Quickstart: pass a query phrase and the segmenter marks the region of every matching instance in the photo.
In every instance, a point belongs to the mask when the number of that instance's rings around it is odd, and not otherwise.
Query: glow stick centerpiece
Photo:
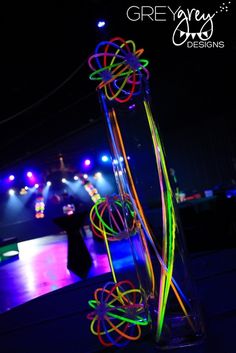
[[[150,328],[154,334],[156,342],[161,346],[168,347],[176,347],[195,343],[202,334],[200,323],[195,305],[191,282],[183,257],[184,250],[182,236],[178,228],[173,195],[170,183],[163,149],[157,127],[153,118],[149,102],[150,98],[148,84],[149,73],[147,69],[148,61],[140,58],[144,50],[137,50],[133,41],[116,37],[108,41],[104,41],[97,45],[95,52],[89,59],[89,65],[93,72],[90,79],[99,81],[98,89],[102,110],[105,116],[113,159],[113,168],[120,196],[99,200],[91,210],[91,220],[94,232],[105,241],[114,282],[114,304],[116,296],[124,305],[126,301],[122,299],[124,291],[119,283],[126,281],[132,284],[132,291],[139,293],[141,299],[138,304],[142,306],[142,319],[139,328],[133,329],[138,320],[126,321],[127,315],[125,307],[121,308],[124,317],[118,327],[124,328],[122,337],[113,338],[108,332],[117,332],[117,325],[109,330],[104,322],[109,323],[111,319],[108,313],[115,308],[107,306],[103,317],[103,331],[101,335],[101,319],[100,310],[104,307],[103,300],[96,298],[91,306],[95,308],[96,301],[97,308],[94,314],[88,318],[92,320],[91,329],[94,334],[98,334],[100,342],[105,345],[121,345],[125,338],[125,344],[130,340],[139,339],[141,335],[137,334],[142,326]],[[140,165],[130,166],[126,151],[132,140],[140,138],[140,134],[144,136],[143,141],[147,143],[146,164],[153,163],[153,169],[149,168],[158,187],[159,197],[161,201],[162,225],[161,235],[154,232],[144,211],[145,197],[141,194],[143,190],[138,184],[142,181],[142,174],[138,170]],[[133,272],[121,273],[115,266],[115,253],[112,249],[117,241],[126,243],[126,247],[130,247],[133,260]],[[99,320],[96,333],[94,327],[95,320]],[[129,299],[133,305],[137,305],[134,299]],[[108,294],[106,285],[102,293]],[[103,340],[102,336],[106,336],[109,342]],[[137,129],[141,121],[141,130]],[[175,248],[178,243],[178,252]],[[128,329],[129,335],[125,334]]]

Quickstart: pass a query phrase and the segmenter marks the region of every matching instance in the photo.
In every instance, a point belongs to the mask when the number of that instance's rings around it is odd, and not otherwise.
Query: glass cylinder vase
[[[127,102],[121,104],[108,99],[101,89],[99,93],[102,110],[105,116],[112,156],[114,174],[119,192],[120,198],[125,204],[125,197],[128,196],[136,216],[139,227],[139,247],[134,235],[129,238],[134,259],[141,253],[146,254],[141,261],[134,261],[140,284],[145,293],[145,299],[148,304],[151,321],[152,331],[159,347],[168,348],[188,346],[200,342],[203,336],[203,326],[192,278],[189,273],[185,242],[179,219],[177,215],[175,201],[170,182],[166,160],[158,129],[152,115],[150,104],[150,92],[147,81],[140,73],[138,77],[139,83],[138,93]],[[140,246],[140,240],[142,244],[139,254],[137,250]],[[122,253],[120,253],[120,263],[122,263]],[[115,84],[119,86],[119,78]],[[127,213],[124,209],[124,219]]]
[[[203,325],[192,279],[187,262],[187,253],[184,238],[175,203],[175,197],[172,190],[165,154],[159,131],[151,110],[151,99],[148,81],[149,74],[146,68],[147,61],[139,58],[144,49],[136,50],[134,42],[117,37],[108,42],[102,42],[97,46],[95,54],[89,61],[90,67],[95,70],[91,60],[95,60],[99,68],[91,76],[92,80],[99,73],[101,82],[98,87],[99,98],[102,111],[106,121],[108,139],[110,144],[114,174],[117,184],[122,211],[123,233],[129,241],[137,282],[142,291],[149,316],[150,324],[150,329],[157,345],[164,349],[188,346],[201,342],[204,335]],[[133,213],[135,221],[134,232],[130,232],[130,213]],[[122,250],[119,255],[122,264]],[[100,48],[105,48],[101,54]],[[107,232],[103,227],[104,234]]]

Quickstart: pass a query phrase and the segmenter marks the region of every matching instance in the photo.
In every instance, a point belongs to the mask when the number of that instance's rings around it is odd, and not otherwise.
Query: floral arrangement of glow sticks
[[[150,75],[146,68],[148,61],[140,58],[143,49],[137,50],[133,41],[116,37],[108,41],[101,42],[97,46],[95,52],[89,59],[89,65],[93,72],[89,79],[101,81],[98,86],[102,107],[105,114],[110,136],[113,155],[118,162],[118,168],[122,171],[117,177],[120,199],[123,201],[127,200],[127,194],[134,214],[139,223],[135,220],[134,225],[140,224],[143,243],[146,244],[144,238],[148,240],[161,266],[160,274],[157,281],[153,268],[147,244],[145,249],[148,255],[147,260],[152,286],[149,295],[154,298],[158,290],[157,304],[156,335],[157,342],[161,337],[170,289],[171,287],[177,300],[193,331],[196,329],[188,313],[191,305],[173,277],[173,273],[175,254],[175,241],[177,226],[172,192],[167,170],[164,153],[157,127],[153,118],[149,102],[147,97],[141,97],[149,128],[155,156],[161,194],[163,231],[161,244],[158,244],[162,251],[158,251],[155,238],[145,216],[135,185],[130,168],[122,135],[116,114],[115,106],[111,104],[107,105],[106,100],[121,103],[128,102],[135,94],[139,93],[141,84],[145,84]],[[106,224],[105,217],[105,210],[108,210],[108,205],[104,200],[98,202],[91,211],[91,220],[95,233],[99,236],[104,238],[108,248],[108,241],[118,240],[119,228],[116,220],[109,217],[113,225]],[[109,258],[115,283],[117,283],[111,257]],[[119,207],[119,201],[114,201],[116,212]],[[121,224],[125,222],[117,211]],[[124,162],[123,166],[119,161],[121,155]],[[109,332],[103,329],[103,334]],[[119,342],[114,340],[113,345]],[[95,220],[97,216],[98,224]]]

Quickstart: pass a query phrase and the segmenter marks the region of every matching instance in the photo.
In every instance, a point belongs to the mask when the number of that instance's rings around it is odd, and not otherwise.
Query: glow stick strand
[[[126,296],[129,294],[136,294],[138,292],[141,296],[141,294],[140,290],[136,289],[131,289],[129,290],[124,291],[126,292],[121,292],[122,294],[122,302],[120,300],[120,296],[118,296],[112,293],[112,295],[113,299],[109,302],[109,306],[115,302],[115,301],[119,301],[123,304],[123,305],[121,306],[123,307],[115,307],[117,310],[117,308],[121,308],[121,310],[127,306],[130,306],[127,304],[128,305],[124,305],[123,302],[129,303],[131,302],[133,307],[137,307],[141,305],[139,304],[133,304],[135,303],[135,299],[134,297],[132,301],[127,299]],[[109,292],[108,294],[110,294]]]
[[[134,183],[132,177],[128,162],[125,149],[123,142],[123,141],[119,127],[114,109],[112,109],[112,114],[114,121],[116,129],[116,131],[118,135],[119,142],[121,147],[122,153],[124,160],[127,172],[132,189],[135,199],[138,209],[143,213],[141,204],[140,204],[139,200]],[[152,293],[154,296],[155,284],[155,278],[153,269],[150,255],[148,250],[147,255],[149,259],[151,275],[152,289]],[[145,223],[146,221],[144,217]]]
[[[162,167],[166,184],[167,189],[171,194],[172,196],[172,191],[169,179],[166,165],[165,160],[165,158],[161,141],[158,130],[155,123],[153,118],[151,109],[148,101],[144,100],[145,112],[146,110],[147,115],[150,119],[153,131],[153,135],[157,143],[157,147],[158,146],[161,159]]]
[[[142,302],[143,300],[141,292],[139,289],[134,289],[126,290],[125,292],[121,292],[122,294],[122,298],[125,299],[121,301],[119,296],[117,294],[111,293],[111,291],[107,289],[101,288],[97,288],[94,294],[94,296],[95,300],[89,300],[89,305],[94,309],[95,309],[98,303],[103,302],[104,304],[104,300],[98,298],[98,295],[101,291],[106,293],[108,295],[105,301],[107,306],[106,305],[106,309],[108,313],[112,311],[117,309],[118,311],[125,312],[125,309],[130,307],[130,302],[132,306],[131,307],[141,309],[138,311],[143,311],[143,307]],[[140,300],[138,304],[135,304],[135,302],[134,297],[132,301],[126,298],[126,296],[130,294],[135,294],[140,294]],[[116,302],[118,301],[123,305],[121,306],[117,306],[111,305]],[[87,314],[87,316],[91,319],[93,318],[94,312]],[[107,304],[109,297],[113,297],[112,298]],[[128,304],[123,304],[123,302],[125,302]]]
[[[91,323],[90,328],[91,331],[94,335],[98,335],[98,333],[94,328],[95,323],[97,322],[98,316],[97,314],[93,319]]]
[[[125,60],[125,56],[127,55],[125,51],[123,49],[124,46],[126,46],[126,48],[130,54],[131,52],[129,46],[127,44],[130,42],[132,42],[133,47],[133,51],[135,51],[136,47],[135,43],[134,42],[129,40],[127,41],[122,40],[123,42],[124,43],[120,45],[117,50],[114,54],[114,56],[111,61],[110,64],[111,65],[113,65],[114,61],[115,61],[116,57],[119,53],[121,50],[124,54],[124,62]],[[104,57],[104,65],[106,68],[107,64],[106,61],[106,57]],[[107,45],[105,49],[105,52],[106,54],[109,48],[109,45]]]
[[[122,209],[122,205],[120,201],[116,201],[114,204],[115,209],[117,213],[119,216],[121,223],[122,221],[123,227],[124,225],[124,220],[125,214],[123,217],[121,214],[119,210],[116,206],[116,204],[120,206]],[[125,204],[129,210],[131,216],[133,220],[133,223],[131,229],[130,227],[131,232],[134,228],[135,224],[135,217],[131,209],[129,204],[125,201],[125,198],[124,200]]]
[[[168,295],[173,271],[174,255],[174,247],[175,243],[173,241],[175,234],[175,228],[176,227],[172,228],[172,213],[170,212],[170,208],[172,205],[172,200],[168,199],[169,191],[170,186],[168,182],[168,175],[164,171],[164,177],[167,189],[167,199],[168,215],[167,219],[168,225],[168,233],[165,234],[165,239],[167,236],[169,246],[168,253],[168,261],[167,266],[168,270],[166,274],[166,279],[164,289],[160,288],[161,292],[162,290],[161,296],[160,309],[158,313],[157,338],[159,338],[161,334],[163,325]],[[151,111],[146,101],[144,101],[144,105],[145,109],[153,142],[153,144],[156,160],[157,165],[159,165],[161,159],[161,166],[165,168],[165,162],[164,157],[161,153],[162,149],[158,142],[160,142],[158,138],[155,133],[154,127],[155,123],[152,117]],[[161,205],[165,208],[166,201],[162,199],[163,204]]]
[[[98,218],[100,222],[101,221],[103,225],[104,223],[104,227],[106,224],[108,231],[109,229],[110,228],[112,229],[112,233],[108,233],[108,232],[107,230],[106,233],[108,235],[112,235],[114,236],[118,234],[114,229],[108,226],[106,222],[103,219],[103,215],[105,212],[107,208],[106,200],[105,199],[104,204],[101,211],[100,212],[100,217]],[[100,230],[103,234],[103,228],[100,228]],[[101,206],[103,205],[98,205]]]
[[[91,330],[92,333],[97,336],[100,335],[106,335],[106,332],[110,332],[109,333],[114,331],[114,328],[111,328],[105,331],[106,330],[102,331],[101,331],[98,333],[94,327],[96,322],[98,318],[98,316],[95,316],[94,320],[93,318],[93,323]],[[117,324],[117,327],[119,327],[123,325],[124,324],[123,320],[121,323]]]
[[[115,139],[118,137],[114,136],[114,132],[111,124],[112,118],[112,113],[109,111],[105,102],[105,98],[101,91],[100,98],[101,96],[101,101],[106,118],[110,135],[112,141],[111,145],[112,151],[113,149],[114,156],[118,162],[118,165],[121,171],[123,168],[119,158],[121,154],[118,148],[118,141]],[[121,197],[125,200],[125,195],[126,193],[124,187],[125,185],[127,188],[127,183],[124,178],[124,173],[121,174],[123,175],[118,175],[118,186],[120,193]]]
[[[117,55],[118,55],[120,51],[123,51],[123,47],[126,46],[126,50],[127,49],[129,53],[131,53],[130,49],[128,45],[128,43],[131,43],[133,47],[132,51],[135,52],[136,48],[136,46],[134,42],[130,40],[124,41],[123,39],[123,44],[120,45],[118,49],[115,53],[115,54],[110,63],[110,65],[114,65],[113,64],[115,60]],[[106,61],[106,57],[104,57],[104,64],[105,68],[107,66]],[[124,61],[127,62],[126,58],[125,60],[127,54],[126,53],[125,51],[124,53]],[[109,47],[109,45],[107,45],[105,49],[105,53],[106,53]]]
[[[132,87],[128,97],[124,98],[126,99],[121,99],[117,98],[117,101],[123,102],[123,103],[129,100],[133,94],[135,89],[136,81],[135,71],[140,70],[140,68],[139,68],[134,71],[127,60],[123,61],[122,65],[118,65],[112,72],[111,74],[112,76],[110,80],[105,81],[101,82],[99,86],[97,87],[101,88],[105,86],[105,91],[106,97],[110,100],[115,99],[121,92],[126,84],[128,79],[129,79],[130,74],[134,73],[133,78]],[[124,80],[122,84],[115,94],[114,93],[111,86],[108,87],[112,93],[111,97],[110,94],[109,96],[107,89],[107,85],[114,81],[116,78],[120,77],[122,73],[126,71],[126,69],[130,69],[129,70],[126,74],[127,76]],[[142,49],[141,49],[136,52],[135,43],[132,41],[126,41],[125,43],[121,45],[119,49],[117,50],[112,59],[109,68],[113,67],[114,63],[115,60],[119,52],[123,46],[127,43],[132,42],[133,44],[133,49],[137,58],[142,54],[144,50]],[[114,74],[121,66],[127,63],[129,64],[127,65],[114,76]],[[104,65],[106,68],[106,55],[104,57]],[[140,63],[140,67],[142,67],[148,74],[148,70],[146,70]],[[108,50],[105,50],[105,55],[106,51]]]
[[[126,102],[130,99],[133,94],[135,90],[136,81],[135,72],[134,74],[132,70],[128,70],[126,78],[123,81],[121,85],[118,89],[116,93],[113,92],[111,85],[109,85],[109,88],[111,92],[111,95],[109,95],[107,89],[107,85],[105,85],[105,92],[108,99],[111,100],[115,99],[119,102],[125,103]],[[134,80],[134,81],[132,84],[132,86],[129,95],[125,98],[121,99],[116,97],[121,94],[120,93],[124,90],[123,89],[127,83],[128,80],[131,74],[133,74]]]
[[[116,288],[117,292],[117,294],[119,295],[120,301],[121,299],[123,304],[124,302],[122,296],[122,294],[119,289],[117,280],[115,272],[111,255],[110,248],[108,242],[105,228],[104,228],[102,224],[104,235],[105,243],[107,251],[109,261],[112,274],[113,278],[113,279],[116,284],[114,288]]]
[[[95,54],[89,57],[88,62],[88,64],[91,70],[96,71],[97,71],[96,67],[92,64],[93,59],[100,57],[114,57],[114,53],[99,53]],[[124,56],[120,55],[116,55],[117,58],[124,60]],[[103,70],[108,65],[100,66],[100,65],[98,66],[102,68],[100,69],[97,70]],[[120,64],[115,64],[118,65]],[[110,68],[110,65],[109,66]]]
[[[117,283],[117,280],[115,272],[113,265],[110,249],[107,238],[105,227],[104,228],[102,224],[104,234],[104,238],[107,251],[109,262],[113,278],[114,282]]]
[[[189,323],[192,329],[195,331],[195,329],[192,321],[189,316],[185,307],[181,299],[177,294],[177,290],[176,289],[172,284],[174,281],[176,285],[177,284],[174,280],[172,276],[173,272],[174,256],[175,240],[176,222],[173,201],[172,196],[172,192],[168,176],[167,169],[165,163],[164,155],[161,144],[157,128],[152,117],[151,110],[148,103],[144,101],[145,108],[148,117],[151,117],[151,121],[152,119],[154,125],[155,135],[160,145],[158,145],[160,149],[161,159],[163,163],[164,176],[165,176],[168,192],[169,196],[168,197],[169,203],[171,206],[171,216],[169,216],[170,221],[172,219],[173,224],[173,228],[172,228],[170,233],[173,237],[170,240],[170,251],[169,264],[170,268],[168,269],[167,274],[169,271],[168,277],[168,281],[173,289],[179,303],[183,311],[186,316]],[[178,289],[181,294],[182,294],[182,298],[185,298],[186,303],[189,303],[187,299],[184,295],[178,285]],[[168,282],[166,296],[167,297],[169,283]]]
[[[143,244],[145,250],[144,255],[146,260],[147,266],[147,268],[149,279],[152,278],[152,271],[153,271],[151,259],[149,255],[149,251],[147,242],[145,236],[145,235],[141,227],[140,228],[140,234]]]
[[[120,45],[119,49],[115,52],[114,56],[115,57],[111,60],[110,65],[114,65],[113,64],[115,60],[118,56],[119,52],[121,51],[124,46],[126,46],[126,48],[129,52],[129,53],[133,54],[134,57],[138,58],[143,54],[144,50],[143,48],[140,49],[136,51],[136,45],[134,41],[130,40],[124,41],[123,39],[123,44]],[[129,66],[132,68],[129,62],[126,57],[127,56],[125,52],[124,58],[127,63],[129,63]],[[104,58],[104,67],[108,66],[107,65],[106,55]],[[109,46],[108,44],[105,49],[105,54],[107,53]],[[130,49],[128,45],[126,45],[130,43],[132,46],[132,52]]]
[[[112,344],[117,346],[119,347],[123,347],[127,345],[129,341],[125,341],[122,343],[117,343],[122,340],[123,336],[121,336],[121,335],[114,339],[112,337],[109,333],[106,327],[105,320],[107,321],[107,317],[104,318],[106,319],[102,321],[104,329],[106,333],[107,338],[112,342]],[[122,321],[122,325],[113,325],[117,328],[125,324],[125,327],[122,328],[123,332],[127,331],[128,327],[129,329],[129,324]],[[117,333],[118,333],[116,328],[114,331]]]
[[[122,62],[118,65],[114,64],[114,69],[110,72],[111,76],[112,77],[108,80],[104,80],[98,85],[98,89],[105,87],[110,83],[114,81],[117,78],[121,76],[125,76],[127,75],[126,70],[129,70],[129,66],[128,65],[124,66],[119,72],[118,70],[122,67],[124,62]],[[118,72],[116,73],[117,70]]]
[[[109,324],[113,329],[123,337],[129,340],[134,340],[132,341],[139,339],[141,336],[141,330],[138,324],[136,327],[138,331],[138,332],[137,336],[133,337],[128,335],[124,332],[122,331],[114,325],[113,324],[111,320],[107,317],[106,319]]]
[[[89,77],[92,80],[101,81],[97,88],[100,88],[100,84],[102,87],[109,82],[109,83],[113,81],[118,77],[118,73],[120,77],[128,76],[127,75],[127,74],[130,69],[130,67],[125,60],[124,61],[116,63],[107,67],[103,67],[92,72]],[[140,65],[136,71],[132,70],[130,71],[135,72],[137,72],[143,70],[144,70],[148,79],[149,75],[149,71],[145,68],[149,64],[148,60],[144,59],[140,59],[139,62]],[[122,67],[124,65],[127,67],[128,71],[126,71],[118,72],[114,77],[114,73]],[[104,79],[103,75],[104,75],[106,74],[108,75],[107,79]],[[129,83],[132,83],[131,79],[129,77]],[[93,60],[94,55],[93,57],[91,57]],[[137,82],[140,83],[140,81]],[[108,77],[111,76],[110,78]]]
[[[103,227],[107,229],[113,233],[117,234],[117,232],[116,232],[110,227],[105,223],[102,217],[102,216],[106,209],[106,204],[104,204],[104,206],[102,210],[101,215],[98,211],[96,207],[95,210],[97,216]]]
[[[104,292],[108,292],[108,296],[107,294],[105,301],[107,306],[107,309],[104,313],[104,317],[102,318],[102,322],[105,333],[107,337],[112,343],[117,345],[118,346],[122,346],[125,344],[118,344],[122,337],[121,336],[114,339],[113,338],[109,333],[106,326],[105,321],[107,321],[107,315],[111,314],[111,312],[107,310],[114,310],[117,311],[116,307],[114,306],[113,305],[111,309],[111,300],[109,303],[108,300],[110,296],[115,297],[115,301],[117,301],[117,300],[123,304],[123,299],[127,299],[126,298],[123,291],[121,293],[120,288],[119,290],[120,283],[116,283],[109,292],[106,288],[111,283],[113,282],[108,282],[102,290],[102,295],[101,300],[104,296]],[[120,326],[124,323],[126,327],[122,327],[124,332],[128,329],[129,325],[129,324],[124,322],[123,318],[121,318],[121,325],[117,324],[115,326],[116,328]],[[125,282],[133,287],[132,283],[130,281],[126,280],[127,281],[123,281],[123,283]],[[115,289],[116,290],[119,296],[114,295],[114,294]],[[121,290],[123,290],[122,286]],[[116,319],[118,318],[113,317]],[[101,302],[104,303],[104,301]]]
[[[90,219],[93,227],[101,233],[102,233],[102,228],[97,226],[94,221],[94,218],[96,214],[97,216],[97,212],[99,215],[98,220],[102,217],[104,212],[106,208],[106,205],[104,205],[101,212],[101,217],[100,218],[100,214],[98,213],[97,207],[92,208],[90,212]],[[111,235],[112,236],[116,234],[117,234],[114,230],[110,230],[112,231],[112,233],[108,233],[107,231],[107,235]],[[92,212],[95,210],[95,214]],[[101,234],[96,234],[99,235]],[[98,206],[100,206],[99,204]],[[95,205],[96,207],[96,204]],[[105,222],[104,223],[105,225]]]
[[[111,328],[107,330],[107,329],[103,331],[100,331],[100,327],[99,322],[101,320],[97,320],[99,319],[98,315],[95,315],[95,316],[92,321],[90,327],[92,333],[97,336],[100,335],[106,335],[107,332],[109,332],[109,333],[114,331],[114,328]],[[122,326],[124,322],[123,321],[119,323],[115,326],[118,327]],[[97,331],[94,327],[97,322]],[[103,321],[104,321],[104,319],[100,319]]]
[[[135,324],[142,326],[147,326],[147,320],[142,317],[137,315],[137,319],[135,320],[132,319],[124,315],[125,316],[117,315],[119,314],[115,314],[111,311],[108,311],[106,315],[110,317],[115,318],[121,320],[125,322],[131,323],[137,325]],[[125,308],[126,309],[133,308],[131,309],[139,308],[139,306],[134,304],[132,306],[128,305],[124,306],[121,308],[117,307],[113,307],[113,309],[117,309],[114,311],[118,311],[121,312],[125,314],[126,312]]]
[[[95,229],[93,230],[101,231],[101,229],[95,224],[94,220],[96,213],[94,213],[95,208],[98,206],[96,202],[93,207],[92,207],[90,211],[89,216],[92,226]],[[100,235],[100,233],[95,233],[98,235]],[[97,201],[100,203],[100,200]]]
[[[100,47],[104,46],[105,45],[111,46],[117,49],[123,53],[125,55],[126,55],[126,51],[121,48],[120,47],[120,46],[114,43],[115,40],[119,40],[123,42],[125,41],[121,38],[119,37],[115,37],[117,38],[114,38],[110,41],[103,41],[99,43],[95,49],[95,54],[98,54]],[[102,67],[99,61],[97,60],[96,59],[98,67]]]
[[[142,212],[142,208],[140,204],[136,193],[136,201],[133,200],[132,194],[130,190],[129,191],[129,186],[126,182],[127,189],[128,187],[130,197],[136,210],[136,211],[145,230],[151,243],[156,255],[160,263],[166,268],[165,264],[163,264],[163,262],[156,248],[149,230],[149,228],[146,222],[144,215],[140,216],[139,212],[141,213]],[[107,107],[104,100],[104,97],[101,92],[101,101],[107,120],[109,130],[112,141],[112,146],[114,153],[114,154],[118,161],[119,161],[119,154],[117,149],[117,145],[111,124],[111,120],[110,120],[112,116],[108,111]],[[130,175],[130,180],[132,187],[133,193],[137,192],[136,191],[133,182],[126,155],[125,150],[124,152],[125,158],[125,162],[127,170]],[[150,259],[153,280],[154,278],[152,290],[153,288],[153,296],[154,294],[155,284],[155,280],[151,261]],[[135,202],[137,202],[137,206],[139,204],[140,209],[137,208]],[[182,292],[178,286],[180,293],[184,296]],[[177,287],[177,283],[175,282],[175,283]],[[186,300],[187,302],[187,298],[185,298]],[[119,183],[118,186],[120,187]],[[123,149],[124,151],[124,146]],[[181,301],[180,297],[179,298]]]
[[[170,248],[172,233],[171,229],[170,229],[169,233],[169,237],[167,232],[165,235],[165,239],[164,240],[165,244],[169,243],[167,267],[168,271],[162,274],[166,277],[165,278],[164,288],[160,288],[161,291],[162,289],[162,300],[158,314],[158,329],[157,334],[158,332],[158,337],[160,337],[164,320],[164,318],[169,290],[171,278],[172,277],[170,269],[171,258],[170,257]],[[168,226],[170,226],[169,213],[168,211],[167,222],[168,220]],[[162,207],[166,209],[166,202],[164,199],[164,203]],[[168,208],[167,206],[167,210],[169,211]]]
[[[158,172],[160,188],[161,193],[162,211],[162,222],[163,226],[162,239],[162,259],[163,261],[167,266],[167,219],[166,215],[165,198],[164,188],[163,181],[160,157],[157,153],[157,157],[156,159]],[[158,306],[157,327],[160,331],[161,325],[161,321],[163,310],[163,303],[165,295],[166,277],[166,273],[165,269],[161,266],[160,281],[159,289]]]
[[[187,298],[182,291],[178,284],[172,276],[171,282],[171,286],[178,301],[181,308],[186,316],[189,323],[193,330],[194,332],[195,330],[194,326],[189,316],[182,300],[183,299],[187,305],[191,308],[191,306]],[[137,215],[148,238],[154,251],[157,258],[161,266],[167,271],[167,267],[166,266],[163,262],[161,257],[156,247],[150,234],[145,227],[145,225],[141,216],[138,209],[137,208],[133,199],[132,194],[130,190],[127,190],[129,194]]]
[[[106,206],[110,217],[117,229],[120,234],[121,230],[117,222],[116,221],[116,220],[111,209],[110,210],[110,206],[108,200],[106,200]],[[115,205],[115,203],[112,205],[117,213],[118,213],[118,209]],[[119,212],[120,219],[122,224],[124,225],[123,218],[122,220],[121,216]]]
[[[167,207],[168,213],[169,227],[169,231],[170,235],[169,240],[168,260],[168,265],[167,284],[167,288],[169,288],[171,279],[173,272],[174,260],[175,242],[176,222],[175,214],[174,209],[173,203],[172,196],[168,191],[167,193]],[[167,298],[165,298],[166,302]]]
[[[122,224],[124,225],[124,218],[121,214],[121,213],[116,205],[119,205],[122,209],[122,204],[121,203],[116,201],[114,204],[114,207],[117,213]]]
[[[105,88],[105,92],[108,99],[113,99],[117,98],[117,101],[122,102],[126,102],[130,99],[133,94],[135,89],[136,80],[135,73],[133,76],[133,81],[131,90],[129,94],[125,99],[120,99],[116,97],[118,97],[125,86],[129,78],[130,74],[134,73],[133,72],[133,68],[129,69],[129,66],[130,68],[130,64],[125,60],[125,63],[128,63],[121,71],[119,71],[118,76],[120,76],[120,74],[128,69],[127,76],[124,80],[122,84],[115,94],[113,91],[111,86],[110,84],[109,88],[112,94],[111,97],[108,93],[106,87]],[[130,40],[126,40],[128,41],[123,41],[123,43],[120,47],[115,53],[115,54],[110,63],[111,67],[112,66],[118,54],[122,49],[125,45],[129,52],[130,52],[129,46],[126,44],[131,43],[132,45],[134,53],[136,50],[136,46],[134,42]],[[104,58],[104,65],[106,68],[106,55]],[[138,51],[138,56],[142,55],[142,51]],[[105,49],[105,54],[107,51],[109,46],[107,45]],[[115,70],[117,70],[117,68],[112,71],[112,75],[114,74]],[[114,76],[112,81],[113,81],[117,78],[115,77]]]
[[[146,240],[143,236],[143,243],[145,244],[145,248],[147,252],[146,257],[147,255],[148,260],[147,267],[147,271],[151,279],[151,284],[154,278],[154,282],[155,281],[153,269],[151,260],[148,248],[146,242]],[[117,142],[114,145],[116,149],[118,144],[119,146],[121,142],[122,144],[122,139],[120,142],[120,139],[116,136],[115,132],[117,129],[117,125],[115,131],[113,131],[111,126],[110,125],[110,119],[109,121],[109,125],[111,128],[111,134],[113,141]],[[121,151],[125,153],[124,159],[126,160],[126,166],[128,165],[127,163],[127,159],[126,154],[124,150]],[[112,118],[112,114],[109,114],[109,117]],[[154,288],[155,284],[154,283],[152,288]],[[119,127],[118,128],[119,130]],[[118,153],[117,154],[118,156]],[[128,167],[129,169],[129,166]]]
[[[122,66],[123,62],[117,66],[116,67],[114,63],[114,65],[115,69],[111,71],[111,78],[108,80],[100,82],[97,88],[99,89],[105,87],[110,83],[112,82],[117,78],[121,76],[125,76],[128,74],[125,71],[129,69],[129,66],[127,65],[123,67],[124,68],[119,71],[118,71]],[[117,70],[118,72],[115,75],[115,73]]]
[[[148,239],[149,240],[151,245],[160,264],[165,270],[167,273],[167,268],[162,259],[157,249],[153,240],[145,227],[145,225],[143,222],[141,215],[139,214],[139,210],[138,210],[132,197],[131,191],[129,190],[128,190],[131,200],[133,200],[133,204],[137,215],[140,221]],[[191,308],[191,306],[187,298],[182,291],[178,284],[172,276],[172,279],[171,286],[183,311],[187,316],[187,312],[183,303],[182,300],[183,299],[187,305]]]
[[[92,80],[101,81],[103,82],[100,82],[97,88],[101,88],[100,85],[102,85],[102,87],[110,81],[111,83],[114,79],[114,76],[111,75],[121,67],[122,67],[123,62],[119,63],[117,63],[107,68],[107,67],[99,69],[96,69],[98,70],[92,72],[89,77]],[[106,79],[104,79],[103,75],[107,73],[109,75],[108,77],[109,78]],[[127,72],[122,72],[120,76],[122,76],[120,77],[126,76]],[[144,61],[144,67],[146,64],[146,62],[142,59],[143,63]],[[114,69],[112,72],[111,69]],[[117,68],[116,70],[113,68]],[[110,71],[108,70],[109,68],[110,70]],[[110,76],[111,76],[110,78],[109,77]]]
[[[175,238],[171,235],[173,234],[172,230],[171,217],[172,216],[171,211],[168,200],[169,195],[167,192],[167,198],[168,222],[169,227],[168,252],[168,260],[167,267],[168,265],[168,270],[166,273],[166,279],[164,292],[164,296],[162,306],[162,310],[161,310],[158,322],[159,323],[157,333],[157,337],[159,340],[162,331],[164,320],[167,302],[172,276],[173,271],[174,255],[172,248],[175,248],[171,240]]]

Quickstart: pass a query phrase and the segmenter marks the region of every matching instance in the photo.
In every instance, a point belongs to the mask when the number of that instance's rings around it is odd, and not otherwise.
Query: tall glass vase
[[[97,70],[101,75],[102,82],[98,87],[99,98],[102,111],[106,121],[107,133],[111,149],[114,174],[117,184],[122,212],[123,227],[121,232],[117,232],[116,236],[123,236],[129,243],[131,251],[137,284],[141,289],[148,313],[149,327],[158,346],[166,349],[191,345],[200,342],[204,334],[202,322],[192,279],[189,271],[185,244],[180,222],[178,218],[163,146],[157,125],[152,115],[148,82],[148,77],[145,67],[145,63],[138,59],[142,50],[130,52],[129,46],[132,41],[125,41],[120,38],[115,38],[109,42],[102,43],[105,47],[104,53],[100,54],[96,51],[95,59],[104,54],[104,68]],[[109,254],[112,266],[116,263],[115,259],[116,249]],[[131,232],[130,224],[130,214],[134,216],[134,226]],[[122,263],[122,252],[119,252],[119,263]],[[120,65],[114,61],[118,58],[123,60]],[[113,52],[109,55],[109,46],[114,47]],[[109,252],[115,245],[114,241],[109,247]],[[112,59],[109,66],[107,61],[110,55]],[[113,215],[107,216],[111,220]]]
[[[139,240],[131,235],[130,240],[134,258],[139,257],[145,247],[149,244],[144,258],[135,262],[136,268],[140,283],[145,291],[145,298],[148,304],[152,323],[152,331],[159,346],[167,348],[196,344],[203,335],[203,329],[196,297],[191,277],[188,270],[186,249],[177,214],[174,196],[171,189],[163,148],[156,125],[152,116],[150,105],[150,95],[147,81],[139,75],[140,84],[139,93],[123,105],[108,100],[102,91],[99,92],[102,109],[105,116],[108,130],[108,136],[111,148],[114,174],[122,202],[127,194],[137,217],[138,223],[146,245],[139,247],[142,240],[139,233]],[[146,270],[144,266],[146,260],[148,264]],[[149,272],[149,278],[148,285],[141,282],[147,282]]]

